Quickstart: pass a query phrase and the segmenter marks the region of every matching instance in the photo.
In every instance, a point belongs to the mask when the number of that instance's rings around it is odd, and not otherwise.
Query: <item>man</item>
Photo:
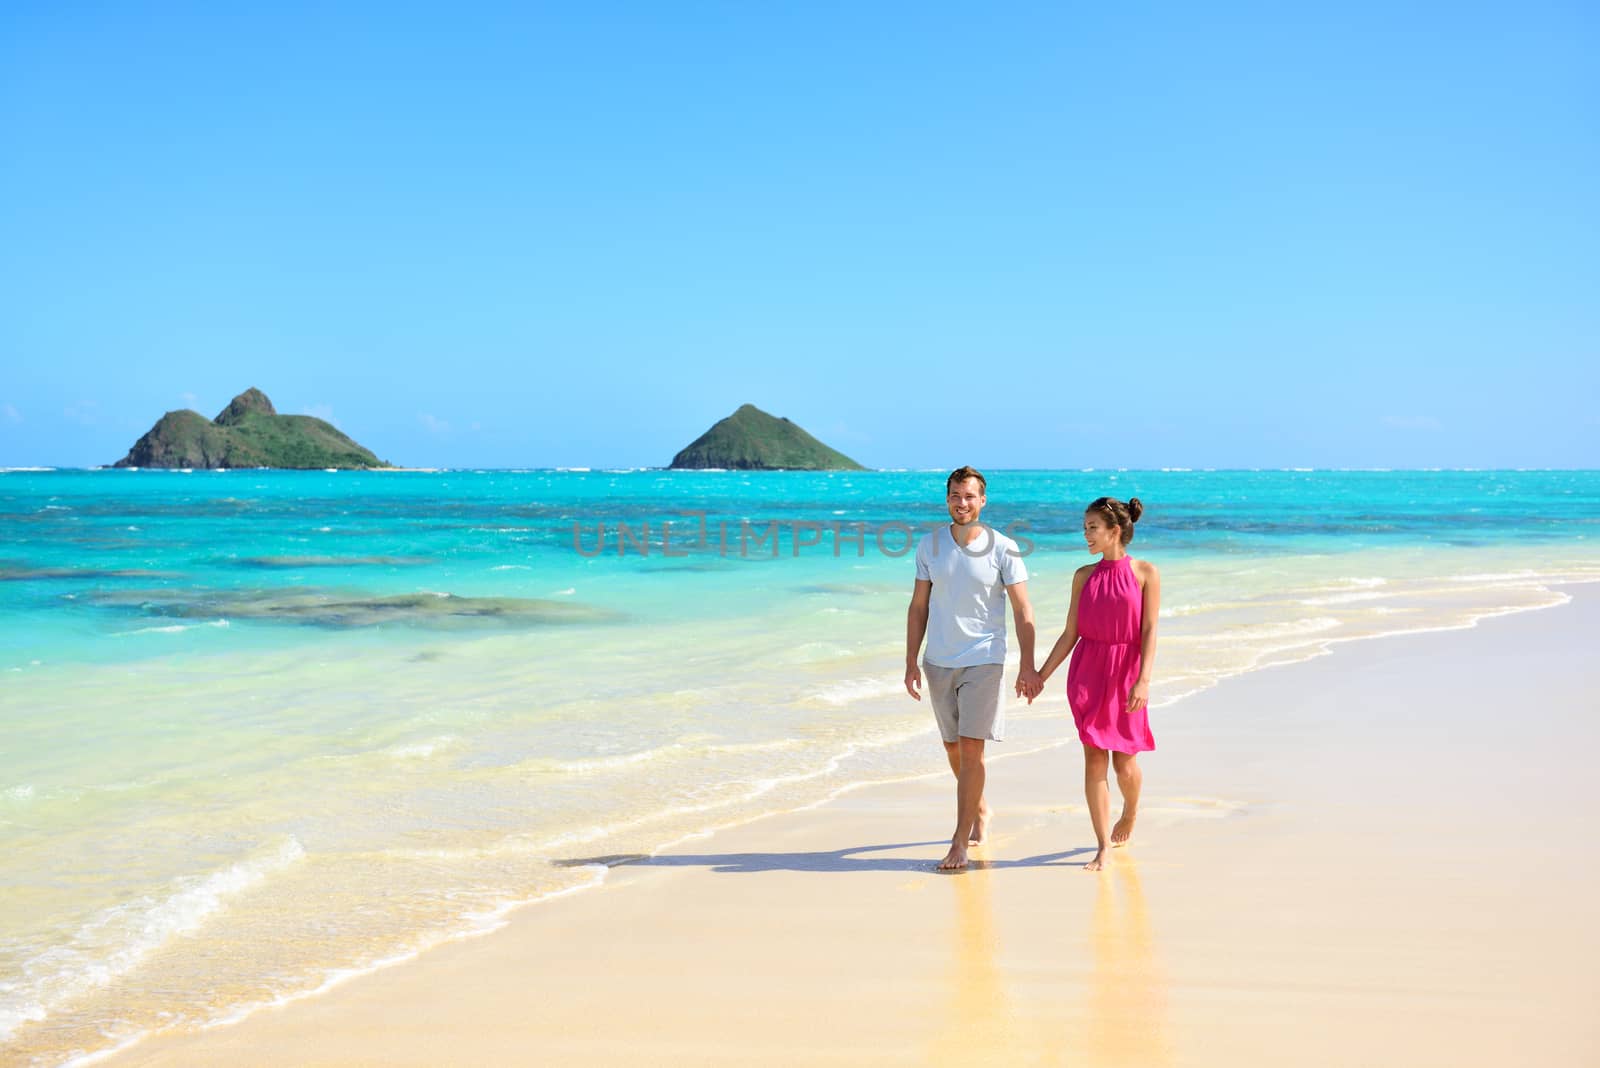
[[[1026,592],[1027,571],[1016,542],[979,522],[986,499],[986,479],[968,465],[948,475],[946,503],[952,522],[922,537],[916,550],[916,576],[907,622],[905,689],[920,702],[923,672],[949,763],[957,779],[957,822],[948,854],[939,864],[940,871],[966,868],[968,847],[986,839],[990,813],[983,795],[985,782],[984,749],[986,741],[1004,738],[1002,692],[1006,642],[1005,600],[1010,598],[1021,652],[1021,668],[1015,691],[1030,700],[1043,689],[1034,666],[1034,620]],[[928,644],[919,671],[918,656],[925,636]]]

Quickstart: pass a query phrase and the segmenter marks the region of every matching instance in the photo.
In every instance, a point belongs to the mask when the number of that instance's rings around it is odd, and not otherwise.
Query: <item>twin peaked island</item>
[[[301,469],[334,468],[386,468],[393,467],[322,419],[304,415],[279,415],[266,395],[253,387],[235,397],[214,420],[206,420],[201,414],[190,409],[167,412],[113,467],[196,468],[206,469],[256,467]]]
[[[279,415],[265,394],[253,387],[238,395],[213,421],[190,409],[167,412],[113,467],[134,468],[214,468],[360,469],[393,467],[325,421],[308,415]],[[821,442],[786,418],[777,418],[747,403],[717,423],[675,456],[671,469],[805,470],[866,470],[859,464]]]

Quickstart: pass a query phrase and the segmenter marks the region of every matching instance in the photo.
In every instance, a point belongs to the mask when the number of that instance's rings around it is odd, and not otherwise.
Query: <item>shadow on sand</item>
[[[727,873],[752,873],[782,871],[833,873],[854,872],[935,872],[939,858],[905,858],[864,855],[914,848],[940,848],[949,844],[945,839],[937,840],[861,846],[829,851],[782,853],[669,854],[657,856],[642,854],[616,854],[552,860],[556,867],[569,867],[638,865],[657,867],[704,867],[712,871]],[[1070,861],[1072,857],[1096,852],[1091,848],[1081,848],[1018,859],[988,859],[973,855],[968,870],[993,870],[1052,866],[1081,867],[1086,861]]]

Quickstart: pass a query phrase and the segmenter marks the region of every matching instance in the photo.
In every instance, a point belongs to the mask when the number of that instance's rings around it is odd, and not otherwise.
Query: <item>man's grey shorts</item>
[[[927,688],[942,739],[947,743],[954,743],[960,737],[998,741],[1004,737],[1004,712],[1001,697],[1004,678],[1004,665],[993,663],[954,668],[944,667],[924,661],[922,665]]]

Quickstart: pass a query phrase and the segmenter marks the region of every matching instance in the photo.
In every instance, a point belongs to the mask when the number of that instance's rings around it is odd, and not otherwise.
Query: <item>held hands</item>
[[[1026,699],[1029,704],[1043,691],[1043,678],[1037,671],[1025,665],[1020,670],[1015,689],[1017,695]]]
[[[1137,681],[1130,691],[1126,711],[1132,713],[1146,708],[1148,703],[1149,683],[1142,679]]]
[[[919,666],[914,662],[907,663],[904,681],[905,689],[911,698],[920,701],[921,674]]]

